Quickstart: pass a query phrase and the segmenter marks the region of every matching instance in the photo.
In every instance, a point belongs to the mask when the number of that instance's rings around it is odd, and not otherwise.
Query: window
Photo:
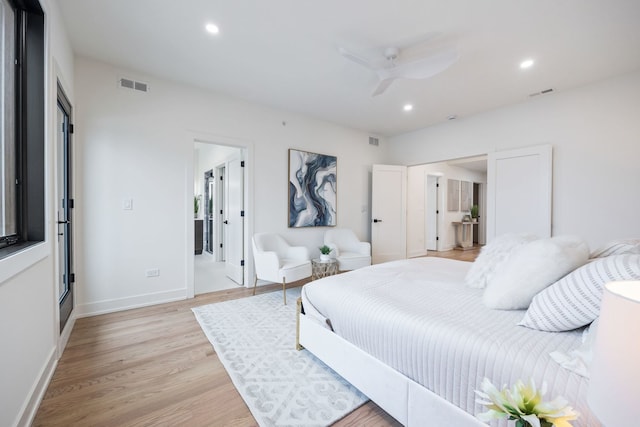
[[[15,100],[15,65],[16,55],[15,32],[15,13],[12,6],[5,0],[0,0],[0,13],[2,54],[0,68],[0,108],[2,112],[0,119],[2,133],[0,137],[0,195],[1,199],[0,212],[0,245],[5,245],[17,234],[16,221],[15,167],[16,163],[15,150],[16,146],[15,133],[16,129],[15,116],[16,105]]]
[[[0,258],[31,244],[44,241],[45,233],[44,131],[45,127],[44,94],[45,75],[44,70],[44,16],[38,0],[0,0],[0,44],[2,48],[0,63],[0,108],[2,129],[0,133]]]

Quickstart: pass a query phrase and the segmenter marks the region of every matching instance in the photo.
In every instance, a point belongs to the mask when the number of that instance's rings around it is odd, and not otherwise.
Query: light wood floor
[[[477,257],[482,247],[478,245],[474,245],[473,248],[464,251],[460,250],[453,250],[437,252],[438,251],[429,251],[427,256],[431,256],[447,258],[459,260],[464,261],[474,261]]]
[[[221,291],[197,296],[193,299],[86,318],[78,319],[36,416],[33,426],[257,426],[256,421],[233,385],[227,373],[194,317],[190,307],[250,296],[252,291],[244,288]],[[368,402],[335,424],[335,426],[363,426],[380,427],[400,425],[374,403]],[[474,251],[450,251],[450,253],[439,252],[437,256],[469,258]],[[258,294],[281,289],[278,284],[258,287]],[[293,284],[301,286],[304,282]]]

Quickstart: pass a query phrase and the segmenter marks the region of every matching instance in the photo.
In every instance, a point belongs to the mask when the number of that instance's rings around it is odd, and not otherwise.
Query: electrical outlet
[[[160,270],[156,268],[154,269],[150,269],[146,270],[146,277],[158,277],[160,274]]]

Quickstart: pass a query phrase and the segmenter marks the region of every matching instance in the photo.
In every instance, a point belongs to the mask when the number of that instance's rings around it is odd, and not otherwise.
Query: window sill
[[[0,284],[1,284],[40,261],[49,255],[50,251],[50,245],[45,242],[25,242],[0,249]]]

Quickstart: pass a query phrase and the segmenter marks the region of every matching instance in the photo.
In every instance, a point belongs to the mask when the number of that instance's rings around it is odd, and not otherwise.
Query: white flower
[[[546,384],[544,383],[539,391],[531,378],[526,385],[519,379],[510,390],[505,385],[500,392],[486,377],[481,384],[481,391],[475,391],[479,398],[475,401],[485,406],[489,410],[476,416],[482,421],[487,421],[498,418],[506,418],[525,421],[533,427],[553,426],[558,427],[571,427],[569,421],[577,419],[579,414],[570,407],[565,399],[559,397],[552,401],[546,403],[541,400],[546,392]]]

